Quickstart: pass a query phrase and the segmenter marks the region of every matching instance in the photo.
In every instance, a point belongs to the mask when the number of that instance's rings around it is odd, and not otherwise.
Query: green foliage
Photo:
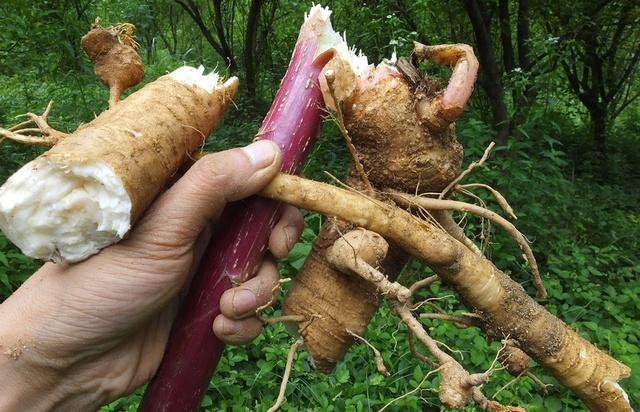
[[[635,101],[612,124],[606,163],[595,157],[589,139],[589,116],[570,93],[551,60],[543,68],[548,73],[535,81],[540,93],[525,122],[518,126],[518,137],[495,149],[489,160],[461,183],[481,182],[493,185],[507,198],[517,214],[516,226],[530,239],[550,297],[541,303],[589,340],[632,368],[632,377],[622,382],[637,406],[640,399],[639,331],[637,320],[640,285],[640,217],[638,209],[640,109]],[[49,123],[58,130],[71,131],[106,108],[108,92],[94,77],[93,69],[79,46],[79,39],[97,15],[107,24],[128,21],[135,22],[148,82],[184,63],[217,67],[224,72],[226,65],[212,50],[184,11],[172,1],[90,1],[88,9],[78,10],[73,2],[0,2],[0,126],[5,127],[18,123],[16,116],[26,112],[41,113],[52,98],[55,103]],[[385,377],[376,370],[373,355],[366,345],[357,343],[331,376],[315,373],[304,349],[297,353],[283,410],[374,411],[395,400],[387,410],[441,410],[436,391],[440,380],[427,365],[415,361],[409,351],[404,327],[384,304],[373,320],[365,337],[380,351],[391,376]],[[410,10],[403,1],[375,2],[333,2],[335,28],[349,28],[347,36],[376,62],[394,51],[408,56],[412,39],[432,44],[453,41],[470,41],[468,23],[462,19],[458,4],[415,1]],[[264,411],[275,402],[291,338],[282,325],[269,327],[249,346],[227,349],[205,397],[202,411]],[[256,101],[270,102],[286,67],[304,8],[301,2],[279,2],[283,8],[266,38],[270,47],[261,56]],[[585,408],[567,391],[534,366],[533,372],[554,385],[546,396],[528,377],[500,390],[512,378],[497,370],[482,391],[502,403],[521,405],[529,411],[581,411]],[[515,242],[499,228],[468,215],[458,215],[469,236],[485,246],[486,255],[534,294],[528,269]],[[489,343],[478,329],[458,330],[448,322],[436,320],[425,323],[432,337],[451,346],[454,356],[472,372],[482,372],[492,367],[499,343]],[[258,130],[265,107],[244,105],[242,96],[204,148],[215,151],[247,144]],[[491,106],[476,92],[471,107],[457,126],[459,140],[464,144],[467,163],[478,160],[495,134],[487,119]],[[342,179],[349,156],[336,126],[329,122],[304,172],[311,179],[330,181],[325,170]],[[40,265],[24,256],[0,234],[0,301],[6,297]],[[282,276],[295,277],[323,220],[315,214],[306,214],[306,228],[301,241],[281,264]],[[0,182],[43,150],[4,142],[0,143]],[[438,297],[437,304],[451,314],[465,311],[452,292],[438,282],[420,295],[423,299]],[[505,94],[522,95],[531,73],[505,73]],[[538,20],[530,47],[538,54],[557,51]],[[101,411],[135,411],[143,389],[106,407]],[[491,208],[500,212],[494,199],[485,191],[472,187],[473,192]],[[235,22],[233,44],[241,45],[245,35],[240,19]],[[415,265],[411,280],[429,272]],[[459,195],[459,200],[474,201],[471,197]],[[267,314],[279,315],[278,308]]]
[[[11,244],[2,232],[0,232],[0,302],[2,302],[40,266],[40,264],[22,254],[18,248]]]

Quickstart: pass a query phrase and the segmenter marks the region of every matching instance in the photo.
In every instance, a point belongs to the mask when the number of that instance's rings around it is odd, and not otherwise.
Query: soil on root
[[[364,90],[357,90],[352,97],[345,102],[344,109],[345,125],[358,152],[358,156],[372,184],[380,189],[389,187],[409,193],[439,192],[458,176],[462,162],[463,148],[457,141],[453,124],[440,131],[434,131],[420,122],[415,110],[415,97],[404,78],[391,76]]]

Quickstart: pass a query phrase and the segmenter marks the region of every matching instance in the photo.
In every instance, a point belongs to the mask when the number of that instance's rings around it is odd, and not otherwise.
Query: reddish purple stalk
[[[281,203],[256,196],[230,204],[224,210],[207,251],[190,286],[189,292],[173,326],[163,360],[157,373],[149,384],[138,410],[151,412],[166,411],[197,411],[224,349],[224,345],[212,332],[213,321],[220,312],[220,297],[233,283],[241,282],[253,277],[264,255],[270,233],[279,216]],[[257,138],[273,140],[281,147],[283,160],[281,170],[286,173],[298,174],[313,144],[319,138],[322,122],[323,102],[317,79],[320,72],[333,55],[332,50],[315,57],[322,29],[325,24],[317,12],[303,25],[288,69],[273,103],[258,133]]]

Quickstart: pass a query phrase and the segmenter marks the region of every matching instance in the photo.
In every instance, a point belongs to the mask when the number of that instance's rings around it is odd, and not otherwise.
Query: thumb
[[[161,232],[166,241],[175,238],[176,243],[193,241],[206,225],[213,219],[217,218],[226,204],[249,196],[256,193],[266,185],[279,171],[281,160],[280,150],[275,143],[265,140],[260,140],[248,146],[207,155],[199,160],[168,190],[159,197],[137,225],[136,232],[149,232],[157,236]]]

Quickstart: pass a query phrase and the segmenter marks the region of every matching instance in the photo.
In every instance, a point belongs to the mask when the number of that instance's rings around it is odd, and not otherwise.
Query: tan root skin
[[[420,220],[408,213],[357,193],[293,176],[279,175],[261,192],[265,196],[331,217],[336,217],[379,234],[389,241],[396,243],[406,251],[434,270],[442,280],[457,290],[466,307],[480,317],[480,324],[486,334],[496,340],[511,339],[549,373],[570,389],[593,411],[632,411],[626,394],[616,382],[630,375],[629,368],[595,347],[529,297],[522,287],[496,268],[490,261],[477,255],[471,250],[428,222]]]
[[[345,124],[364,167],[372,184],[380,189],[389,187],[408,193],[440,192],[459,174],[463,155],[462,147],[456,140],[453,124],[440,131],[433,131],[421,123],[415,111],[415,99],[407,83],[399,74],[387,76],[373,85],[358,88],[351,97],[345,100],[344,107]],[[378,70],[390,71],[388,67],[380,67],[367,75],[375,78]]]
[[[281,303],[285,315],[293,314],[305,316],[305,320],[293,328],[296,330],[304,325],[317,314],[321,313],[322,317],[314,319],[302,332],[305,346],[311,355],[316,369],[324,373],[332,372],[337,363],[342,359],[354,341],[354,337],[346,331],[360,335],[364,334],[369,321],[373,316],[378,307],[380,299],[374,286],[356,276],[345,276],[337,270],[325,265],[327,248],[331,247],[336,239],[353,228],[335,221],[331,221],[324,225],[320,232],[311,252],[297,275],[296,281]],[[323,277],[312,276],[319,268],[322,272]]]
[[[111,109],[104,112],[91,122],[82,126],[47,152],[25,166],[7,181],[0,191],[0,229],[29,256],[43,260],[64,261],[79,261],[122,238],[184,161],[199,147],[218,124],[237,90],[238,80],[234,77],[222,85],[216,75],[202,76],[202,69],[182,68],[147,85]],[[45,176],[37,174],[39,169],[47,171]]]

